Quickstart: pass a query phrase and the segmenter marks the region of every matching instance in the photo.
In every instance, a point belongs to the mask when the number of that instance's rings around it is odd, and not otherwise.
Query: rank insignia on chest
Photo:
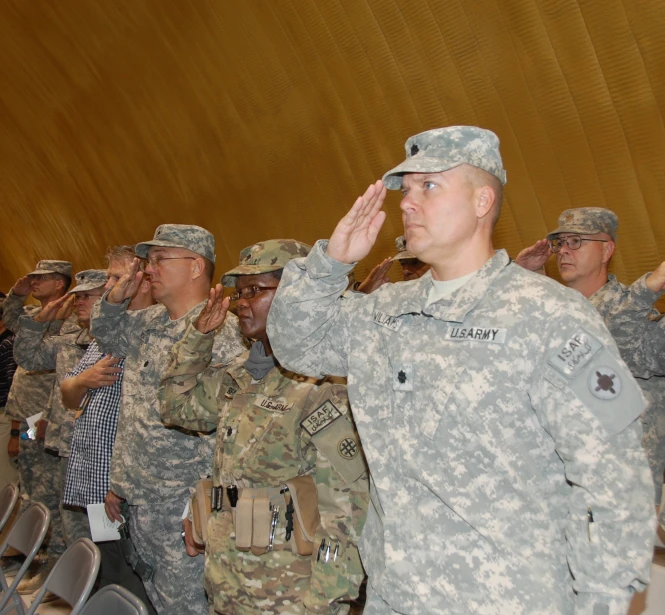
[[[402,321],[396,316],[392,316],[376,309],[373,314],[373,321],[374,323],[389,329],[392,331],[398,331],[402,324]]]
[[[491,327],[482,327],[453,325],[449,326],[443,338],[454,341],[474,341],[479,342],[504,344],[507,333],[506,329]]]
[[[272,411],[281,412],[286,412],[293,407],[293,403],[288,403],[284,397],[276,398],[271,398],[260,395],[257,395],[253,405]]]
[[[239,389],[235,386],[229,386],[226,390],[224,394],[225,398],[232,399],[235,395]]]
[[[303,429],[311,436],[313,436],[331,424],[336,420],[342,416],[342,412],[329,400],[327,400],[305,419],[300,424]]]

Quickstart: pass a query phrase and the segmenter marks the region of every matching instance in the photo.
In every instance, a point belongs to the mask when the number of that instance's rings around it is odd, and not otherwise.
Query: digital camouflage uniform
[[[338,558],[318,561],[316,547],[312,556],[302,556],[293,551],[293,538],[287,542],[285,538],[286,523],[284,506],[280,509],[273,550],[259,556],[238,550],[231,510],[214,512],[209,522],[205,570],[206,587],[211,604],[211,611],[227,615],[329,613],[345,613],[349,607],[334,601],[355,598],[364,576],[356,546],[364,522],[368,500],[366,467],[348,405],[346,386],[304,377],[274,366],[257,382],[245,368],[250,352],[243,354],[226,370],[211,364],[212,335],[200,333],[191,325],[182,341],[173,348],[171,364],[164,378],[160,392],[163,422],[201,431],[218,430],[213,469],[213,483],[218,486],[236,485],[240,488],[280,488],[288,479],[310,474],[316,482],[321,523],[313,543],[317,548],[323,540],[330,541],[332,550],[339,544]],[[223,277],[225,286],[235,285],[235,275],[261,273],[282,268],[295,254],[280,249],[296,244],[291,240],[273,240],[256,245],[241,252],[241,265]],[[314,417],[331,409],[336,420],[322,421],[313,429]]]
[[[580,294],[513,264],[501,249],[459,289],[428,306],[432,272],[415,281],[383,286],[370,295],[342,297],[350,267],[325,255],[326,242],[319,242],[306,259],[295,260],[286,267],[269,315],[268,332],[277,357],[285,367],[319,378],[322,374],[348,375],[349,397],[371,473],[371,505],[359,547],[369,579],[366,615],[395,613],[624,615],[633,589],[642,589],[648,580],[653,542],[652,483],[636,420],[646,404],[599,315]],[[453,141],[442,149],[473,148],[476,135],[459,128],[433,135],[433,141]],[[428,158],[428,133],[407,141],[407,156]],[[402,183],[389,176],[384,179],[389,189]],[[489,157],[482,168],[492,173]]]
[[[153,580],[144,583],[148,594],[158,612],[173,615],[207,612],[207,603],[202,586],[203,564],[200,558],[191,558],[186,555],[181,536],[183,511],[190,493],[189,488],[197,480],[208,473],[214,449],[214,439],[192,432],[164,427],[160,418],[157,394],[159,383],[169,363],[171,347],[182,337],[188,325],[201,311],[204,301],[178,320],[171,320],[165,307],[157,304],[144,310],[127,311],[129,300],[120,305],[109,304],[105,297],[94,307],[91,331],[102,351],[115,357],[125,357],[122,400],[111,467],[111,490],[130,504],[130,530],[135,547],[142,559],[156,568]],[[216,363],[227,364],[245,349],[234,317],[230,317],[214,338],[213,354]],[[172,236],[169,231],[176,226],[176,240],[180,225],[162,225],[156,231],[166,244]]]
[[[44,441],[22,437],[19,441],[18,467],[22,498],[24,507],[29,501],[43,502],[51,511],[51,525],[43,546],[50,560],[56,559],[65,549],[59,512],[58,489],[59,457],[44,450]],[[26,419],[36,414],[48,411],[52,391],[55,379],[55,370],[29,371],[18,365],[15,373],[7,402],[6,413],[11,420],[21,422],[20,431],[25,434],[28,428]],[[37,305],[24,305],[26,297],[17,295],[10,291],[3,305],[2,321],[9,330],[18,333],[20,326],[19,321],[22,316],[32,316],[42,309]],[[44,332],[45,337],[55,336],[80,330],[75,320],[71,318],[64,322],[60,320],[49,323]],[[34,273],[39,274],[55,271],[71,276],[71,263],[64,261],[40,261]]]

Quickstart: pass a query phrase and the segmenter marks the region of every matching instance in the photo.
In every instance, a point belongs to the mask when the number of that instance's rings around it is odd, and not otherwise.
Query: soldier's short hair
[[[112,260],[130,260],[137,257],[133,245],[118,245],[109,247],[105,256],[105,264],[108,266]]]
[[[204,270],[204,274],[210,283],[211,283],[214,278],[215,268],[215,263],[209,259],[205,257],[201,256],[205,264]]]
[[[63,290],[64,292],[68,291],[71,286],[72,281],[71,277],[63,274],[57,273],[53,273],[54,279],[59,279],[63,281]]]

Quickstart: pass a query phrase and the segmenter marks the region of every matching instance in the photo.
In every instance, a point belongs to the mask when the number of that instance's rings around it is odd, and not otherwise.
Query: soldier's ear
[[[608,263],[611,259],[615,249],[615,243],[613,240],[609,240],[604,244],[603,261],[604,264]]]
[[[496,196],[494,190],[488,185],[484,185],[478,189],[477,194],[476,208],[477,216],[480,219],[485,218],[490,212],[496,200]]]
[[[205,264],[203,258],[199,257],[192,261],[192,279],[197,279],[202,276],[205,270]]]

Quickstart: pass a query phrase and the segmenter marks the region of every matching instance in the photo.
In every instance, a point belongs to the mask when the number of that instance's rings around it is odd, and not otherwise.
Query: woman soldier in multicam
[[[270,240],[248,247],[240,253],[240,265],[222,277],[224,287],[235,287],[234,298],[242,334],[254,343],[227,368],[210,365],[213,331],[224,321],[230,300],[222,300],[223,286],[212,288],[207,306],[172,352],[172,361],[159,389],[163,422],[198,431],[218,430],[213,470],[213,491],[218,497],[207,525],[205,585],[211,604],[210,612],[228,615],[330,613],[346,613],[364,577],[356,545],[364,523],[368,497],[367,469],[349,409],[345,385],[309,378],[284,370],[273,357],[266,331],[267,316],[284,266],[292,259],[306,256],[310,247],[293,240]],[[319,509],[320,521],[316,527],[312,555],[299,555],[293,528],[299,521],[284,486],[296,477],[311,477],[309,495],[300,495],[299,511]],[[185,541],[190,556],[203,552],[192,540],[191,523],[185,521]]]

